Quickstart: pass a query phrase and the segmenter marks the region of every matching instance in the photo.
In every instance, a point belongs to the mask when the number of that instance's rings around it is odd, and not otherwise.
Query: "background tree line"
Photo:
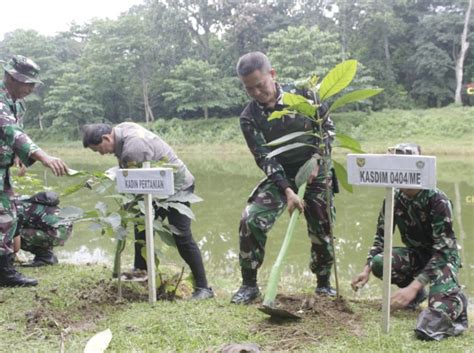
[[[441,107],[460,100],[457,85],[474,81],[474,54],[472,46],[472,0],[206,0],[145,0],[144,4],[132,7],[115,20],[96,19],[84,24],[72,24],[68,31],[52,36],[44,36],[35,31],[18,29],[5,35],[0,44],[0,58],[6,60],[15,53],[32,57],[42,68],[42,78],[44,83],[30,99],[25,125],[53,131],[68,131],[75,135],[82,124],[100,121],[117,123],[128,120],[140,122],[174,118],[182,119],[237,116],[247,99],[235,75],[235,65],[241,54],[258,49],[267,53],[281,80],[301,79],[312,73],[323,75],[343,59],[354,58],[361,63],[354,88],[373,86],[384,88],[384,94],[376,96],[370,106],[358,104],[354,109],[412,108]]]

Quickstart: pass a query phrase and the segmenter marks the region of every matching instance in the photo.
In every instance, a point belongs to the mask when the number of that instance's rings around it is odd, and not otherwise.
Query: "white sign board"
[[[366,185],[382,187],[388,187],[418,189],[431,189],[436,187],[436,157],[430,156],[407,155],[385,154],[348,154],[347,159],[348,183],[356,185]]]
[[[116,175],[117,181],[117,190],[122,193],[145,194],[155,194],[163,196],[174,195],[174,189],[173,168],[144,168],[142,169],[119,169]]]

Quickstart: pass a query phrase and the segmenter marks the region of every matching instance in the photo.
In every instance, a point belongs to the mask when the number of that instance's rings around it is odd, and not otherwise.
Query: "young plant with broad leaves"
[[[310,131],[294,132],[267,143],[269,147],[283,146],[276,148],[268,155],[268,159],[287,151],[305,146],[315,148],[315,154],[300,169],[296,176],[295,181],[298,188],[306,182],[313,171],[321,161],[326,181],[329,175],[329,164],[333,166],[338,179],[345,189],[352,192],[352,187],[347,180],[347,172],[344,166],[331,158],[330,147],[323,142],[332,138],[323,128],[328,118],[330,113],[348,104],[366,99],[379,94],[383,90],[378,88],[356,90],[339,97],[330,104],[328,109],[319,109],[322,105],[330,101],[330,99],[350,85],[357,71],[357,60],[347,60],[335,66],[323,79],[319,84],[319,77],[314,75],[304,80],[295,83],[296,88],[310,93],[311,99],[299,94],[284,92],[281,99],[286,108],[272,113],[267,120],[280,119],[286,115],[292,115],[299,114],[314,122],[317,127],[316,131]],[[336,283],[337,296],[339,299],[339,288],[333,234],[333,224],[331,208],[331,192],[326,182],[326,196],[327,212],[330,220],[330,235],[334,261],[334,271]],[[335,137],[336,143],[334,147],[344,148],[357,153],[363,153],[359,142],[346,135],[336,133]],[[312,145],[300,142],[290,142],[303,135],[313,135],[319,140],[319,145]]]
[[[323,125],[331,113],[348,104],[364,100],[381,93],[383,89],[373,88],[356,90],[339,97],[332,102],[322,115],[319,108],[324,103],[328,103],[330,99],[350,85],[357,71],[357,60],[348,60],[336,65],[319,83],[319,78],[313,75],[306,79],[295,82],[296,88],[311,92],[314,98],[313,102],[302,95],[284,92],[282,98],[283,103],[286,107],[282,110],[273,112],[268,120],[279,119],[286,115],[299,114],[313,121],[318,127],[318,131],[295,132],[284,136],[270,142],[266,145],[273,147],[285,145],[274,150],[269,154],[269,158],[290,150],[304,146],[314,147],[316,153],[324,160],[330,157],[329,152],[324,144],[324,138]],[[343,148],[358,153],[363,153],[359,142],[347,135],[336,133],[335,138],[336,142],[333,147]],[[332,162],[338,179],[346,190],[352,192],[352,187],[347,181],[347,172],[343,165],[332,159]],[[298,142],[294,143],[288,143],[302,135],[313,135],[318,138],[320,142],[319,147]],[[314,161],[310,161],[306,167],[312,169]],[[308,176],[308,172],[299,174]]]
[[[85,188],[89,189],[105,198],[113,200],[112,207],[101,201],[96,204],[93,210],[85,211],[77,207],[66,207],[61,210],[61,216],[76,222],[86,222],[91,223],[91,229],[100,230],[102,234],[114,238],[116,242],[116,248],[112,276],[119,279],[119,297],[121,297],[121,256],[126,244],[127,237],[136,226],[139,231],[145,230],[144,218],[145,210],[143,195],[125,194],[112,193],[116,185],[115,178],[118,168],[112,168],[104,172],[83,172],[71,171],[70,175],[83,178],[80,182],[69,187],[63,191],[62,196],[69,195]],[[179,235],[179,231],[159,217],[153,223],[154,233],[159,235],[163,243],[161,249],[155,247],[156,282],[158,299],[174,299],[177,288],[181,280],[183,272],[177,275],[170,276],[160,270],[160,258],[165,250],[169,247],[176,247],[172,233]],[[195,203],[203,200],[192,192],[180,191],[169,197],[154,196],[153,201],[157,208],[168,209],[172,208],[194,220],[194,213],[183,203]],[[151,167],[175,167],[172,165],[161,162],[154,162]],[[175,177],[175,188],[179,190],[179,186],[183,181]],[[141,255],[146,259],[146,247],[143,247]]]

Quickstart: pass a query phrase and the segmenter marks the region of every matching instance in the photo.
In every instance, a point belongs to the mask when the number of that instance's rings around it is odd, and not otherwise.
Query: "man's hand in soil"
[[[354,291],[356,291],[360,288],[361,288],[368,282],[370,275],[371,270],[369,266],[367,265],[366,265],[361,273],[354,277],[352,281],[351,282],[351,286]]]
[[[409,286],[400,289],[392,296],[391,301],[391,308],[395,310],[398,309],[402,309],[406,307],[416,296],[418,292],[424,286],[417,280],[413,280]]]

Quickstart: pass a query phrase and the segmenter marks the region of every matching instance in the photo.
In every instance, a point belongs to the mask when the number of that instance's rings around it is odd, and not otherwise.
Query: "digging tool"
[[[295,226],[300,213],[299,209],[295,209],[292,214],[280,251],[271,271],[262,307],[258,309],[274,318],[287,319],[300,319],[300,317],[286,310],[276,307],[275,302],[277,287],[281,271],[281,267],[284,256],[285,256],[294,232]],[[306,181],[298,188],[298,196],[302,199],[304,196],[306,189]]]

